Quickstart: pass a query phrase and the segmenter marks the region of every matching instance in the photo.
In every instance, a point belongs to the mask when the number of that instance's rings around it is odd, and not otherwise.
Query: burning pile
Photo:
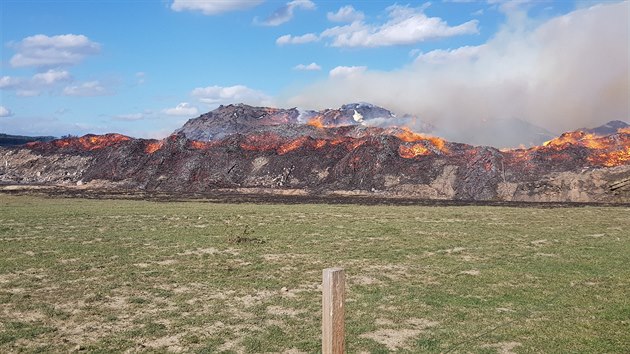
[[[612,135],[602,136],[582,131],[566,133],[538,147],[502,151],[489,147],[479,147],[449,142],[442,139],[415,132],[405,127],[373,127],[362,124],[383,114],[389,119],[394,115],[381,108],[365,104],[343,105],[341,109],[315,112],[252,107],[241,105],[223,107],[193,120],[164,140],[133,139],[119,134],[95,135],[29,144],[23,149],[5,150],[5,159],[18,168],[20,164],[16,157],[21,154],[32,156],[28,170],[14,171],[7,165],[0,173],[0,180],[11,181],[21,175],[27,181],[87,182],[93,180],[113,181],[134,188],[169,191],[205,192],[218,188],[289,188],[315,191],[360,190],[390,195],[445,199],[502,200],[617,200],[606,189],[606,185],[630,176],[630,128],[622,128]],[[62,157],[79,155],[89,160],[85,166],[70,176],[45,177],[51,163],[49,157],[55,161]]]

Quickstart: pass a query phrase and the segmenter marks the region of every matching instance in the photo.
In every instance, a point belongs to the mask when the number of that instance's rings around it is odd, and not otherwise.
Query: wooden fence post
[[[344,320],[345,282],[345,274],[343,268],[328,268],[323,270],[323,291],[322,314],[322,354],[341,354],[345,352],[345,325]]]

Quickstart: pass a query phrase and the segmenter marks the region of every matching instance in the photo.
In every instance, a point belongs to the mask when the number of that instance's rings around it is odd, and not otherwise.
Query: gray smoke
[[[385,107],[399,114],[409,113],[455,136],[465,136],[471,129],[492,121],[521,120],[557,133],[583,127],[592,127],[614,119],[628,120],[629,114],[629,2],[602,4],[582,9],[536,24],[517,10],[508,15],[508,21],[496,35],[483,45],[422,53],[410,65],[398,70],[385,72],[366,70],[353,70],[351,75],[335,75],[305,88],[285,100],[287,105],[318,109],[341,106],[344,102],[365,101]]]

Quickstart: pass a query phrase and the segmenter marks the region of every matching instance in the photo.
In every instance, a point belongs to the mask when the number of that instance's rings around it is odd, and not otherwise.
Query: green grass
[[[65,352],[75,350],[106,352],[134,351],[257,352],[316,352],[320,351],[321,269],[339,265],[347,270],[346,332],[348,352],[472,352],[621,353],[630,349],[630,208],[624,207],[541,208],[320,205],[238,205],[197,202],[167,203],[115,200],[54,199],[0,195],[0,352]]]

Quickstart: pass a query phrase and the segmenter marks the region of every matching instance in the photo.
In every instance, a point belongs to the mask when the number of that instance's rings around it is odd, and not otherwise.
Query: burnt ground
[[[295,205],[299,204],[358,205],[426,206],[496,206],[526,208],[560,208],[593,206],[630,207],[630,203],[576,202],[539,202],[505,201],[453,200],[444,200],[398,197],[386,197],[375,194],[371,195],[344,195],[311,193],[302,195],[292,195],[268,193],[245,193],[232,190],[214,190],[202,193],[191,193],[181,192],[175,193],[127,190],[123,189],[80,189],[72,187],[43,185],[14,185],[0,184],[0,195],[32,195],[56,198],[108,199],[141,200],[159,202],[197,202],[242,204],[246,203],[255,204],[284,204]]]

